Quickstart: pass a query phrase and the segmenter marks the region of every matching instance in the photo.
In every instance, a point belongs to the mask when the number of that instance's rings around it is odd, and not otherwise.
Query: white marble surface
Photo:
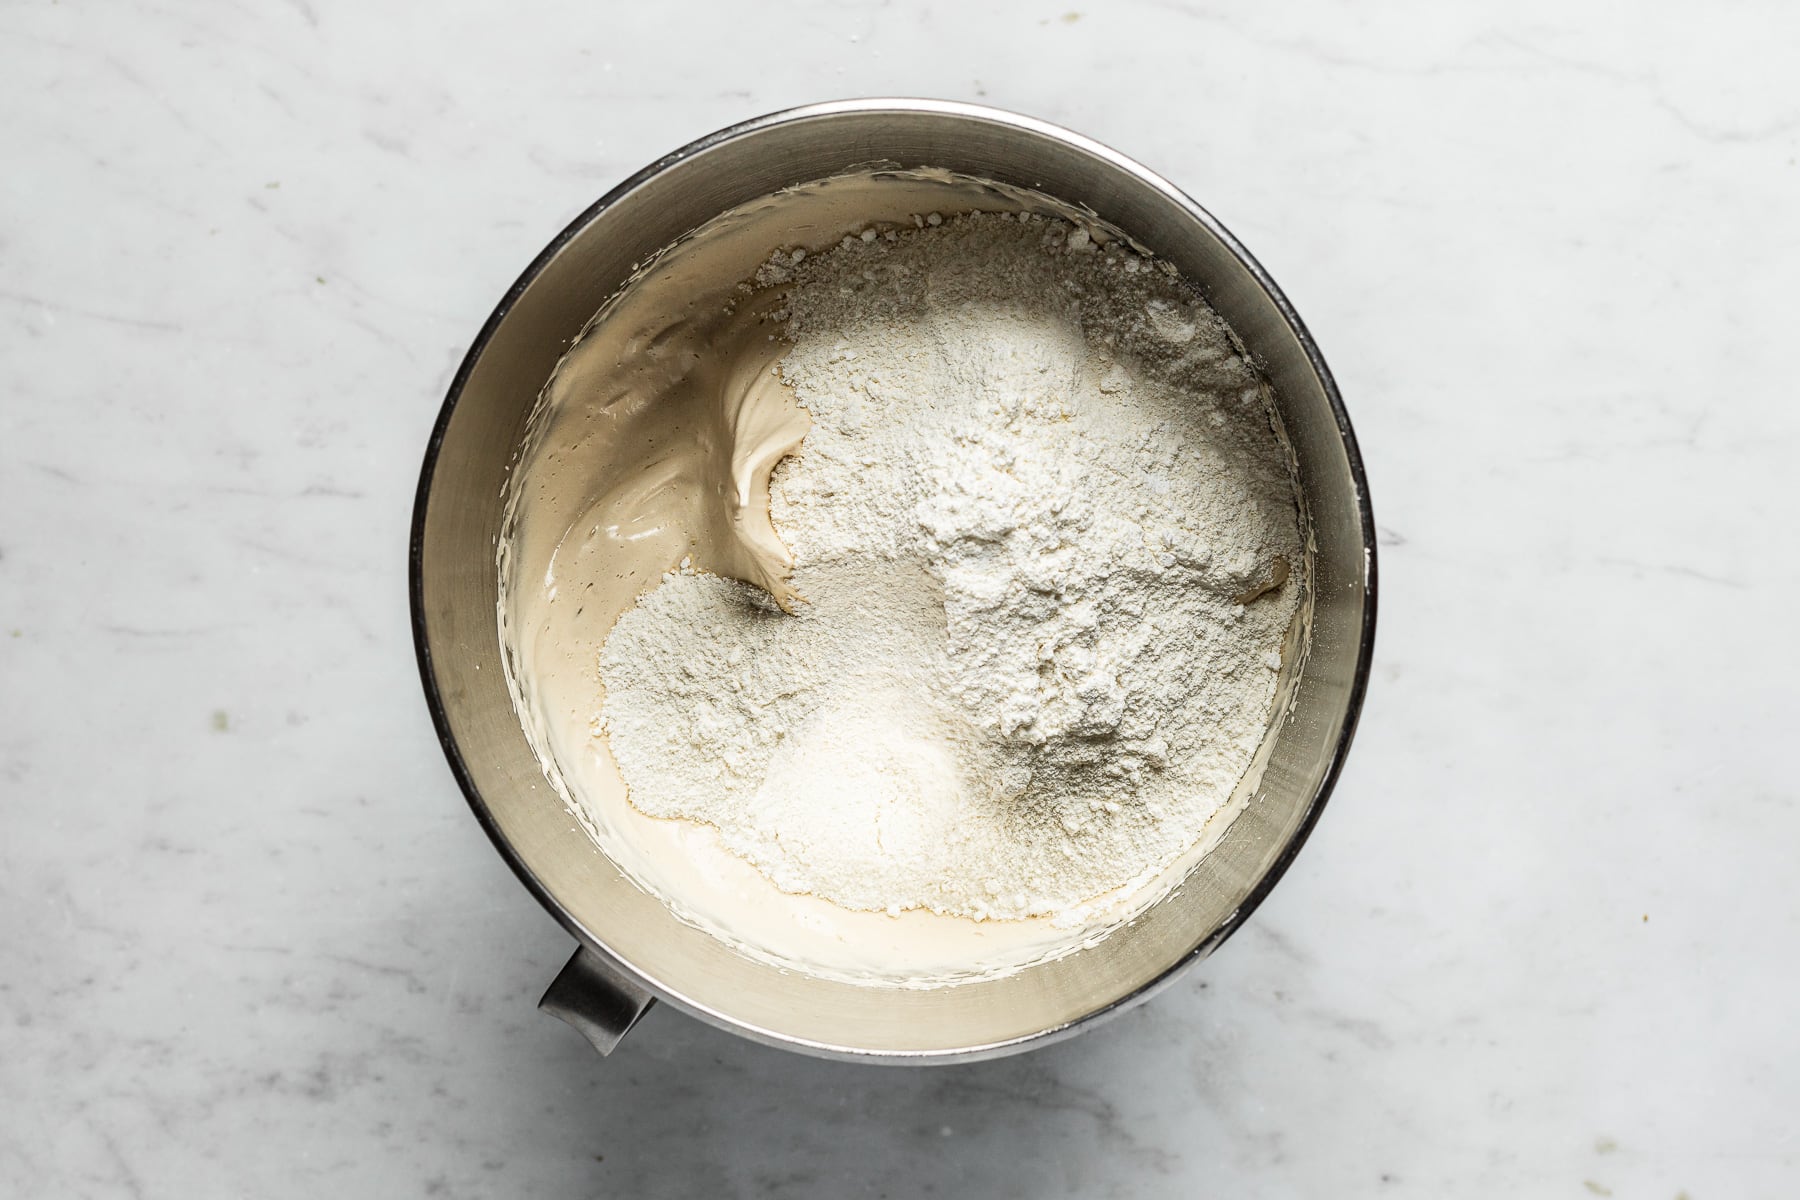
[[[1800,1190],[1796,848],[1793,470],[1800,413],[1788,375],[1800,299],[1799,12],[1793,5],[1691,5],[1119,3],[1066,18],[1060,5],[436,4],[166,2],[0,8],[0,1192],[8,1195],[1063,1197],[1790,1196]],[[1069,124],[1139,157],[1185,186],[1244,238],[1296,300],[1337,371],[1363,440],[1386,544],[1379,666],[1352,764],[1318,833],[1276,895],[1217,957],[1153,1003],[1077,1041],[1004,1062],[926,1071],[844,1067],[757,1048],[660,1009],[606,1062],[532,1004],[570,945],[491,852],[443,766],[418,690],[405,614],[404,543],[418,457],[453,366],[506,284],[564,222],[629,171],[713,127],[795,102],[881,92],[981,99]]]

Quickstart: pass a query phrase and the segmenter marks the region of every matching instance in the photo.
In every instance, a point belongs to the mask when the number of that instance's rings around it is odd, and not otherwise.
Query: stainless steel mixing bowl
[[[798,107],[728,128],[678,150],[618,186],[559,235],[506,293],[455,376],[426,452],[415,512],[410,558],[412,615],[425,693],[449,762],[475,813],[517,875],[580,944],[542,1003],[608,1051],[656,997],[721,1027],[767,1043],[821,1055],[888,1062],[935,1062],[995,1056],[1067,1036],[1148,997],[1224,942],[1275,885],[1317,820],[1350,745],[1369,671],[1375,616],[1375,533],[1367,487],[1352,429],[1331,376],[1300,319],[1269,277],[1219,222],[1163,179],[1101,145],[1046,123],[991,109],[947,102],[877,99]],[[1294,449],[1316,546],[1311,640],[1288,717],[1276,728],[1267,769],[1247,808],[1184,883],[1125,930],[1077,953],[1005,977],[930,990],[866,987],[810,977],[752,960],[676,918],[602,856],[548,783],[511,703],[496,624],[496,546],[506,481],[535,398],[571,341],[642,260],[718,214],[797,183],[839,174],[873,160],[939,168],[1039,191],[1093,212],[1179,268],[1236,331],[1270,381]]]

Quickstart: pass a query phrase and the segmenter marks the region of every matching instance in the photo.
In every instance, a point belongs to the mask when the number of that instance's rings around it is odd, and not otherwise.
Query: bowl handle
[[[585,945],[580,945],[538,1003],[539,1009],[561,1019],[582,1034],[602,1055],[608,1055],[655,1001],[653,995],[625,976]]]

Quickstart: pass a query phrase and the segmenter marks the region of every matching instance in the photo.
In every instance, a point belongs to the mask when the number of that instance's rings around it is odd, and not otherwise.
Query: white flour
[[[862,909],[1080,921],[1089,902],[1151,876],[1195,843],[1244,773],[1269,724],[1282,643],[1301,596],[1301,542],[1293,481],[1260,382],[1213,313],[1152,263],[1061,222],[988,215],[939,220],[915,231],[856,237],[823,254],[779,256],[759,274],[758,285],[787,287],[789,352],[778,367],[814,421],[800,452],[777,467],[770,494],[774,525],[794,554],[798,612],[783,614],[760,588],[688,570],[669,574],[617,622],[600,655],[606,699],[595,733],[607,737],[635,806],[650,815],[702,820],[779,887]]]

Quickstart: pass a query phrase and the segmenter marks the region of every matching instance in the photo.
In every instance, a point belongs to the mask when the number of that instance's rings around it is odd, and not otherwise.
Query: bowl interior
[[[1148,992],[1223,940],[1273,883],[1309,829],[1348,745],[1366,674],[1373,609],[1373,544],[1367,499],[1347,422],[1321,362],[1285,302],[1223,230],[1170,186],[1102,147],[1038,123],[989,110],[923,102],[867,101],[797,110],[723,131],[662,161],[624,185],[569,228],[508,294],[457,376],[427,458],[413,545],[414,605],[422,668],[446,751],[476,811],[522,878],[575,934],[680,1007],[750,1036],[831,1055],[973,1057],[1050,1037]],[[1267,749],[1267,767],[1246,808],[1183,884],[1121,932],[1085,950],[1001,978],[930,990],[874,988],[805,976],[751,959],[681,921],[619,871],[566,811],[519,723],[502,670],[495,557],[507,477],[535,400],[559,359],[597,310],[647,257],[718,214],[795,184],[848,172],[875,162],[946,170],[1040,192],[1092,212],[1177,267],[1235,329],[1271,384],[1296,456],[1314,544],[1311,644]]]

